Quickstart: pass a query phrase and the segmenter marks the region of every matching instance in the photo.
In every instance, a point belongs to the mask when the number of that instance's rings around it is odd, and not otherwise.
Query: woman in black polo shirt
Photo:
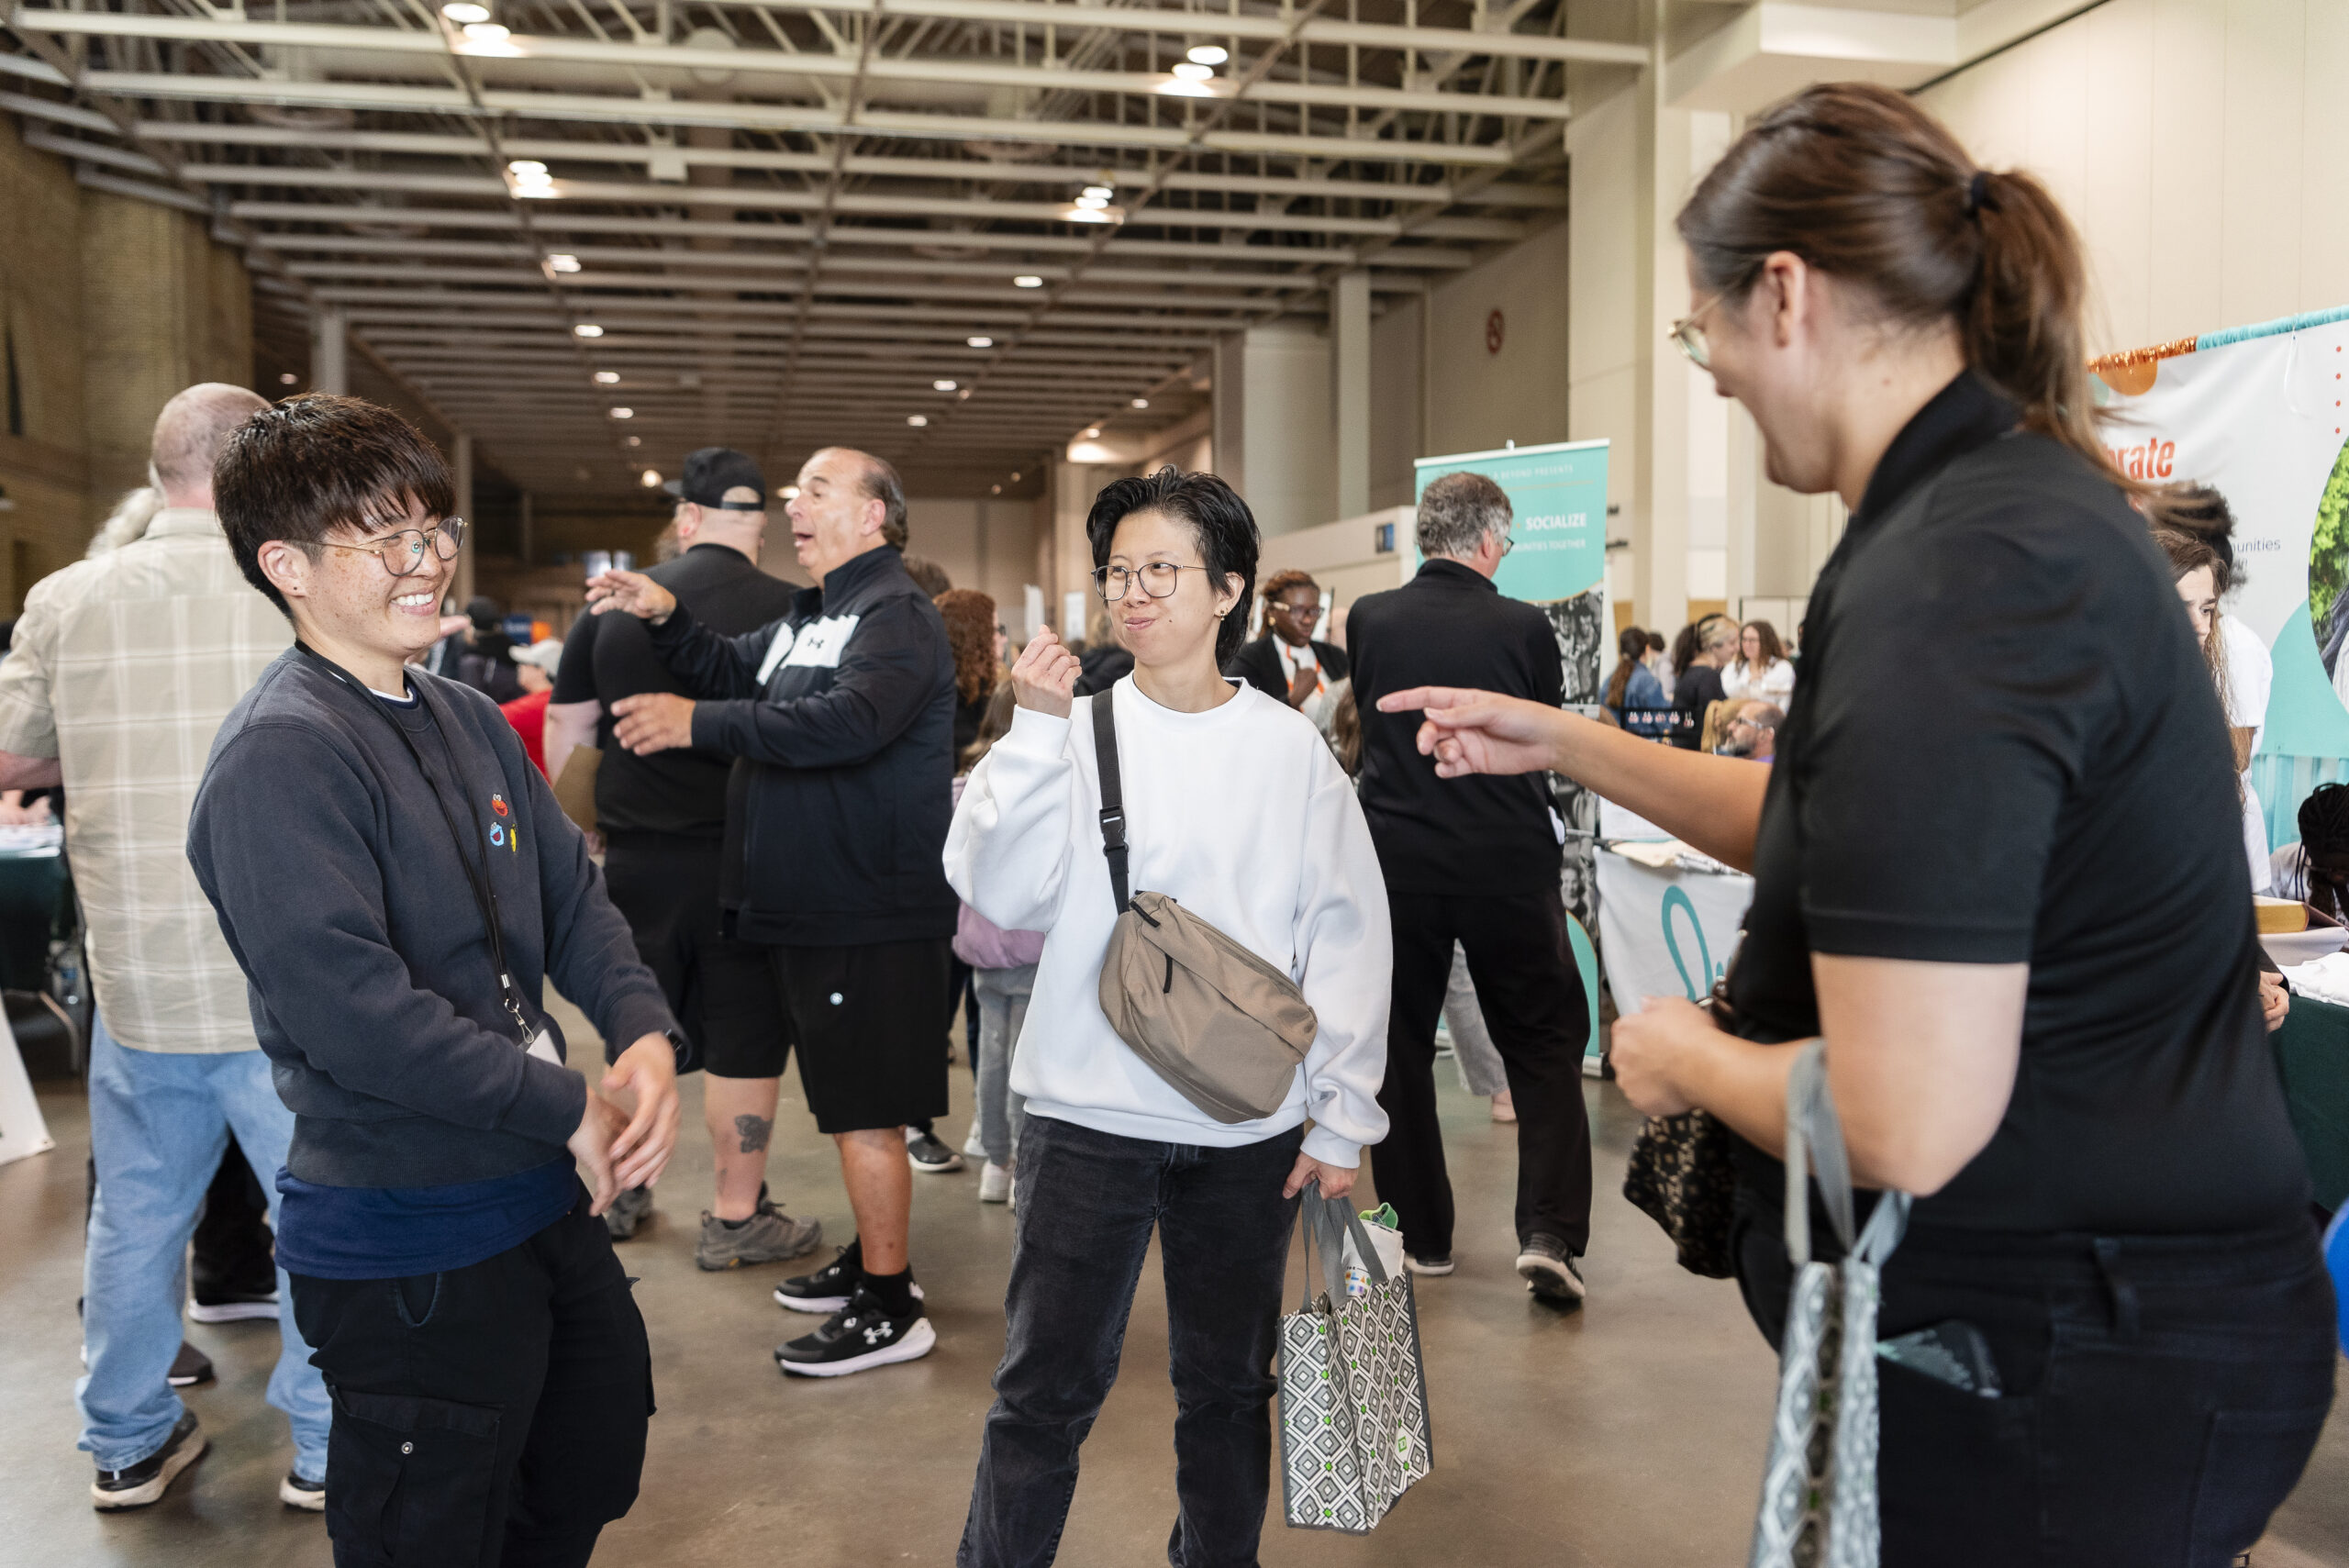
[[[1420,742],[1444,775],[1555,768],[1756,876],[1755,898],[1731,984],[1734,1034],[1687,1002],[1653,1000],[1616,1025],[1612,1058],[1626,1095],[1651,1115],[1704,1106],[1738,1133],[1737,1269],[1752,1313],[1776,1342],[1787,1297],[1779,1164],[1789,1042],[1821,1034],[1856,1177],[1920,1196],[1885,1278],[1883,1338],[1959,1320],[1982,1330],[2004,1393],[1965,1395],[1901,1364],[1883,1368],[1881,1424],[1885,1562],[2221,1565],[2252,1544],[2304,1466],[2332,1398],[2331,1296],[2307,1216],[2308,1184],[2260,1023],[2251,902],[2222,713],[2161,560],[2095,434],[2079,319],[2085,270],[2070,226],[2037,181],[1979,170],[1949,134],[1895,92],[1844,83],[1810,89],[1754,121],[1680,213],[1695,307],[1673,335],[1756,419],[1775,482],[1844,497],[1853,519],[1809,599],[1803,679],[1772,768],[1647,745],[1586,719],[1477,693],[1404,692],[1381,706],[1428,710]]]

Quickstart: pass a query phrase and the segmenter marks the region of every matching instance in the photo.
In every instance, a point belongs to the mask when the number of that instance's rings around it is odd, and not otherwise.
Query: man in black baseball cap
[[[750,456],[731,449],[713,447],[697,450],[685,457],[681,476],[662,485],[668,495],[698,506],[731,512],[764,513],[768,490],[762,472]]]
[[[706,1072],[705,1115],[717,1162],[713,1209],[702,1216],[696,1261],[705,1269],[732,1268],[796,1257],[818,1244],[818,1223],[788,1216],[768,1199],[763,1176],[780,1084],[791,1041],[787,1016],[763,949],[735,941],[721,931],[721,879],[727,860],[730,755],[685,748],[640,757],[613,743],[611,706],[627,695],[683,692],[636,617],[582,616],[566,639],[544,730],[548,771],[558,778],[575,744],[600,749],[595,790],[609,896],[629,923],[640,958],[657,978]],[[649,573],[701,619],[729,634],[752,631],[785,617],[794,603],[795,586],[757,567],[766,525],[766,483],[756,462],[743,452],[715,446],[687,455],[681,478],[668,484],[682,554]],[[605,1216],[616,1240],[626,1240],[652,1210],[649,1188],[624,1191]]]

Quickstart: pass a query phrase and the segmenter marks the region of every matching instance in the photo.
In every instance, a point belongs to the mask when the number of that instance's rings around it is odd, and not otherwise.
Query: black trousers
[[[1437,1117],[1433,1038],[1447,986],[1455,940],[1463,947],[1480,1006],[1503,1063],[1518,1119],[1519,1174],[1515,1225],[1520,1243],[1537,1231],[1553,1235],[1578,1255],[1587,1247],[1593,1185],[1590,1134],[1582,1087],[1582,1063],[1589,1032],[1587,1006],[1571,952],[1561,895],[1554,886],[1542,892],[1496,896],[1390,894],[1394,959],[1386,1076],[1378,1099],[1392,1123],[1387,1137],[1371,1149],[1376,1195],[1397,1209],[1408,1250],[1417,1256],[1446,1256],[1453,1251],[1454,1207]]]
[[[1880,1477],[1884,1568],[2224,1568],[2252,1546],[2300,1475],[2332,1405],[2335,1359],[2332,1293],[2311,1227],[2293,1222],[2270,1236],[2120,1238],[1912,1235],[1887,1263],[1878,1332],[1886,1340],[1958,1318],[1982,1329],[2001,1378],[2000,1398],[1966,1394],[1906,1366],[1880,1361]],[[1775,1345],[1783,1330],[1791,1275],[1776,1207],[1742,1191],[1732,1246],[1749,1310]]]
[[[397,1280],[349,1281],[292,1275],[296,1319],[333,1397],[326,1515],[337,1568],[389,1564],[434,1568],[580,1568],[588,1562],[603,1526],[627,1514],[637,1495],[652,1403],[646,1330],[601,1218],[591,1216],[584,1188],[571,1213],[515,1248],[462,1270]]]

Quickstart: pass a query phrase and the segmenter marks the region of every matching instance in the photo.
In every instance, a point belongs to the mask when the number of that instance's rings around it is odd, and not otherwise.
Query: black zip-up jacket
[[[943,874],[942,855],[951,816],[955,693],[953,655],[940,613],[905,571],[899,550],[883,545],[830,572],[820,589],[802,590],[786,617],[756,632],[727,639],[701,625],[682,606],[651,632],[654,645],[696,701],[692,744],[751,762],[735,932],[743,940],[793,946],[849,946],[952,937],[960,904]]]
[[[1426,562],[1409,584],[1357,599],[1347,620],[1352,677],[1364,736],[1359,796],[1389,891],[1414,894],[1526,893],[1557,886],[1560,859],[1545,776],[1437,778],[1432,761],[1417,751],[1418,713],[1379,713],[1379,697],[1422,685],[1475,688],[1557,706],[1563,698],[1563,663],[1554,631],[1541,610],[1500,595],[1490,581],[1460,562],[1439,558]]]
[[[501,1004],[495,962],[465,864],[480,869],[484,844],[507,957],[530,1024],[563,1038],[540,1006],[541,983],[550,979],[610,1039],[629,1044],[674,1022],[584,844],[501,712],[476,690],[414,669],[407,677],[428,707],[396,710],[345,683],[298,647],[271,663],[218,729],[191,816],[187,855],[249,984],[255,1029],[279,1095],[296,1117],[287,1166],[296,1178],[326,1186],[434,1186],[514,1174],[556,1159],[584,1112],[584,1084],[562,1065],[527,1056]],[[423,756],[462,838],[455,838],[417,757]]]

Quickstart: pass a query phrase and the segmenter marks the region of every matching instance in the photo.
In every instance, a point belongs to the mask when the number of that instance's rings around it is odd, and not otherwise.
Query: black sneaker
[[[860,1255],[852,1260],[849,1249],[840,1249],[833,1262],[812,1274],[786,1278],[771,1293],[777,1305],[790,1310],[810,1313],[833,1313],[846,1307],[864,1278]],[[915,1299],[922,1300],[923,1291],[918,1283],[910,1287]]]
[[[179,1473],[201,1456],[207,1445],[194,1411],[184,1411],[164,1444],[153,1453],[120,1472],[98,1469],[91,1490],[95,1507],[103,1512],[148,1507],[160,1499]]]
[[[918,1301],[908,1316],[894,1318],[870,1291],[859,1287],[849,1302],[813,1332],[778,1347],[774,1353],[779,1369],[787,1375],[823,1377],[839,1376],[924,1356],[934,1347],[937,1336]]]
[[[1529,1282],[1529,1288],[1535,1296],[1553,1301],[1582,1301],[1588,1292],[1577,1267],[1578,1260],[1559,1239],[1542,1232],[1528,1238],[1515,1263],[1518,1273]]]
[[[213,1363],[206,1354],[184,1340],[167,1374],[167,1385],[176,1388],[187,1387],[213,1380],[215,1373]]]
[[[965,1169],[964,1158],[941,1141],[930,1129],[907,1128],[906,1144],[908,1161],[914,1172],[925,1173],[949,1173]]]
[[[323,1513],[326,1506],[325,1481],[313,1481],[301,1477],[296,1471],[289,1471],[280,1483],[279,1493],[281,1502],[287,1507],[308,1512]]]

